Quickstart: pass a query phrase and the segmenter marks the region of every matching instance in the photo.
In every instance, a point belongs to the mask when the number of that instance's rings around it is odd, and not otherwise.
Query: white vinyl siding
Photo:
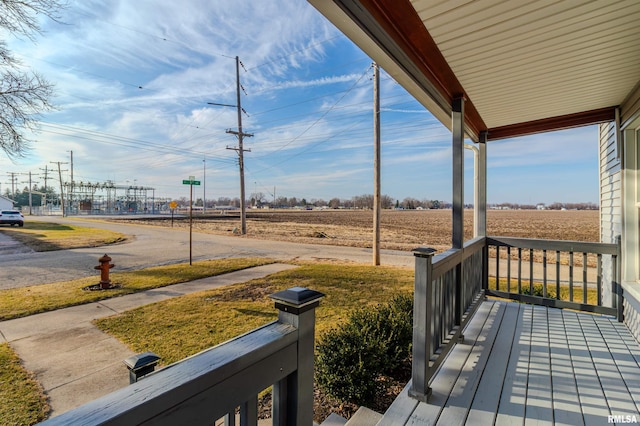
[[[603,243],[615,243],[617,238],[622,232],[622,220],[621,165],[616,138],[615,123],[611,122],[599,125],[599,154],[600,176],[600,238]],[[611,282],[612,272],[610,259],[603,259],[603,282]],[[603,304],[609,307],[612,301],[610,289],[606,287],[603,297]]]
[[[602,124],[599,126],[600,168],[600,236],[601,242],[608,243],[615,243],[616,236],[621,235],[622,230],[621,189],[621,165],[616,140],[615,123],[610,123]]]

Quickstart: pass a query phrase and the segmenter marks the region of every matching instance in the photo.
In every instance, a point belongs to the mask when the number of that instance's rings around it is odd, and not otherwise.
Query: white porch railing
[[[431,393],[429,381],[454,344],[462,339],[462,330],[479,304],[483,291],[483,278],[486,274],[486,251],[485,238],[480,237],[467,242],[462,249],[451,249],[433,257],[434,249],[418,249],[414,251],[415,261],[414,314],[412,382],[409,395],[426,403]]]
[[[487,285],[486,294],[533,304],[572,309],[615,316],[622,322],[623,293],[620,284],[620,237],[616,244],[503,237],[487,237],[487,246],[495,260],[494,265],[488,273],[493,279],[492,285]],[[590,298],[589,293],[596,296]]]
[[[42,423],[44,425],[119,425],[142,424],[167,425],[187,424],[192,425],[210,425],[223,417],[226,425],[234,425],[238,406],[241,425],[256,425],[258,414],[258,394],[273,384],[273,401],[272,416],[274,425],[313,425],[313,383],[315,310],[321,297],[321,293],[297,287],[271,295],[279,312],[278,320],[150,374],[138,382]]]
[[[434,249],[422,248],[414,250],[415,261],[414,316],[412,380],[408,395],[426,403],[431,393],[429,382],[454,345],[463,339],[462,330],[485,295],[507,298],[527,303],[586,311],[610,315],[622,320],[623,295],[620,283],[620,244],[611,244],[498,237],[480,237],[466,243],[462,249],[451,249],[434,257]],[[489,271],[489,257],[491,249],[493,268]],[[596,293],[595,301],[587,297],[589,293]],[[490,274],[495,282],[489,286]],[[538,256],[541,261],[534,261]],[[607,266],[603,267],[604,259]]]

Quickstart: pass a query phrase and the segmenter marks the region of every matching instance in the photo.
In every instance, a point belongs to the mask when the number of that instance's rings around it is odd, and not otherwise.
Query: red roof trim
[[[486,125],[442,54],[409,0],[360,0],[361,3],[378,23],[418,68],[441,95],[451,104],[455,98],[465,97],[465,123],[474,134],[472,138],[476,139],[481,131],[487,129]]]
[[[615,117],[615,106],[610,107],[543,119],[491,128],[488,131],[488,141],[545,132],[565,129],[607,122],[614,121]]]

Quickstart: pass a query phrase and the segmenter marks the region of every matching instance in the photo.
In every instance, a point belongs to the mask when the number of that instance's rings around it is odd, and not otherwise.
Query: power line
[[[296,137],[289,142],[278,149],[268,154],[271,155],[282,150],[287,146],[294,142],[309,131],[331,112],[335,106],[345,98],[347,94],[349,94],[368,72],[371,67],[370,64],[367,69],[356,81],[333,105],[332,107],[327,110],[318,118]]]
[[[202,158],[205,152],[179,147],[160,144],[138,139],[131,138],[100,132],[88,130],[77,127],[46,122],[40,122],[43,126],[59,130],[59,131],[44,128],[42,131],[81,139],[85,139],[103,143],[136,148],[143,150],[148,150],[157,153],[158,150],[173,153],[185,154],[190,156]],[[214,155],[214,161],[228,162],[228,159],[221,157],[216,158]],[[76,132],[81,134],[70,134],[67,132]]]

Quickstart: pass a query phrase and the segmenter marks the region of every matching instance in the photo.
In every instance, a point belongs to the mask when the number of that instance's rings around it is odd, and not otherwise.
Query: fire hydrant
[[[109,277],[109,273],[110,269],[116,265],[108,263],[113,259],[106,254],[99,259],[100,265],[94,267],[94,269],[101,271],[101,280],[99,284],[102,289],[107,289],[111,287],[111,281]]]

